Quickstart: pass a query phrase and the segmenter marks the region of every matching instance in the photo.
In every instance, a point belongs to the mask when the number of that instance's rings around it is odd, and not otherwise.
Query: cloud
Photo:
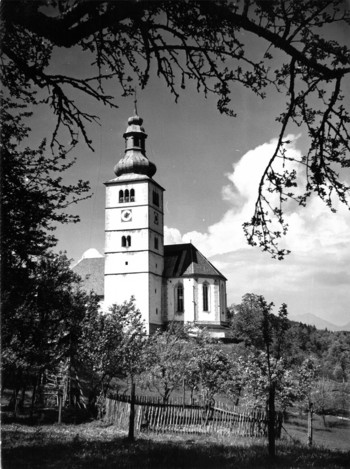
[[[222,198],[229,203],[230,207],[220,221],[208,227],[207,233],[202,233],[195,231],[189,232],[181,235],[177,229],[165,227],[165,242],[167,243],[174,239],[174,232],[176,231],[177,240],[181,239],[181,242],[187,242],[191,241],[209,256],[235,251],[242,249],[248,249],[249,247],[243,233],[242,224],[250,219],[254,210],[254,205],[257,199],[259,182],[264,171],[276,147],[277,141],[278,140],[274,139],[269,142],[259,146],[245,154],[237,163],[233,164],[233,171],[225,175],[229,182],[222,187]],[[286,146],[289,156],[300,158],[302,154],[294,148],[297,137],[290,135],[286,138],[292,142]]]
[[[169,228],[165,226],[164,229],[164,234],[165,244],[181,244],[182,242],[182,236],[179,230],[175,228]]]
[[[218,267],[228,279],[228,293],[229,301],[238,302],[243,294],[250,292],[265,294],[269,301],[281,302],[285,301],[292,305],[295,314],[311,312],[343,324],[344,306],[350,302],[350,294],[343,287],[349,277],[350,253],[350,219],[348,209],[337,201],[333,203],[338,213],[332,213],[321,200],[314,196],[310,198],[307,207],[303,208],[292,201],[286,203],[285,218],[290,227],[286,237],[282,242],[284,247],[293,251],[284,261],[273,260],[269,255],[249,246],[243,234],[242,224],[250,219],[254,210],[260,178],[278,142],[274,139],[246,153],[233,167],[233,171],[225,175],[228,181],[222,188],[222,199],[230,205],[222,219],[208,227],[205,233],[194,231],[182,234],[177,229],[165,227],[165,243],[191,242]],[[297,149],[298,136],[288,135],[287,155],[297,159],[301,158],[301,152]],[[305,180],[303,174],[298,174],[298,183],[301,188]],[[297,169],[295,162],[290,169]]]

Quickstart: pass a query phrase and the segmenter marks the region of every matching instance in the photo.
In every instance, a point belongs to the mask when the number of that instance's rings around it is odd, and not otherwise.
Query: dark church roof
[[[193,276],[199,276],[220,277],[226,280],[224,276],[190,243],[182,244],[168,245],[164,246],[164,277],[168,278],[172,277]]]
[[[180,277],[219,277],[226,280],[226,279],[191,243],[186,244],[164,245],[164,270],[163,274],[165,278]],[[82,277],[84,289],[88,292],[92,290],[99,296],[104,296],[104,257],[97,257],[95,258],[84,258],[73,267],[73,271]]]

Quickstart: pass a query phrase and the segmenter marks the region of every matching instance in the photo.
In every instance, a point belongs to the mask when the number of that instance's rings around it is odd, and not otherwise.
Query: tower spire
[[[137,114],[137,99],[136,86],[134,89],[134,115],[128,119],[128,123],[126,131],[123,136],[125,140],[125,154],[123,158],[119,160],[119,161],[114,168],[114,171],[117,177],[127,174],[133,173],[134,174],[145,175],[151,178],[156,172],[156,167],[153,163],[149,161],[146,155],[145,141],[147,136],[143,127],[143,119]]]

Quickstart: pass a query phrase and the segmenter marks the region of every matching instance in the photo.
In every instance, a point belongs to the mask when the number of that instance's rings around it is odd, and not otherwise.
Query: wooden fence
[[[256,437],[262,437],[267,435],[267,417],[265,412],[260,410],[243,410],[236,407],[228,408],[220,408],[218,402],[215,406],[208,408],[198,405],[185,405],[172,402],[164,404],[157,399],[151,399],[137,396],[135,400],[135,432],[142,432],[186,433],[207,434],[212,433]],[[121,429],[128,430],[130,410],[130,396],[119,396],[115,398],[106,398],[105,420]],[[276,436],[279,437],[282,423],[282,416],[277,413],[276,426]]]

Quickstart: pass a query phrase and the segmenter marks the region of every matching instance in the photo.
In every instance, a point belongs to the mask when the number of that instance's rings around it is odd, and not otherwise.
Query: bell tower
[[[123,136],[125,140],[125,156],[114,166],[115,178],[105,183],[106,189],[105,232],[105,302],[106,308],[115,303],[120,304],[134,296],[137,308],[141,311],[148,333],[151,332],[162,324],[161,306],[162,290],[162,277],[164,265],[163,204],[163,195],[164,189],[152,178],[156,172],[156,167],[146,156],[145,143],[147,136],[143,127],[143,119],[138,116],[135,108],[135,114],[128,119],[128,126]]]

